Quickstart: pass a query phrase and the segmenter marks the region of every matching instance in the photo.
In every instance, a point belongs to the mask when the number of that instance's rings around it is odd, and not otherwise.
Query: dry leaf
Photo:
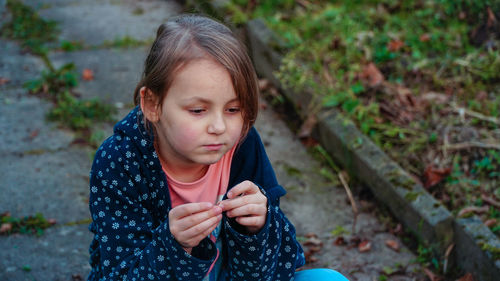
[[[321,251],[322,247],[320,246],[310,246],[308,247],[308,251],[310,251],[312,253],[316,253]]]
[[[315,237],[313,238],[318,238],[318,235],[317,234],[312,232],[309,232],[305,234],[304,237],[308,238]]]
[[[442,93],[430,92],[426,92],[428,93],[425,93],[420,96],[421,100],[431,103],[436,104],[444,104],[448,102],[450,98],[449,96]]]
[[[298,136],[299,138],[303,138],[310,137],[312,132],[312,131],[317,123],[317,119],[315,115],[316,114],[310,114],[301,126],[300,131],[299,129]]]
[[[475,98],[479,101],[486,101],[488,98],[488,93],[485,91],[479,91],[476,96]]]
[[[439,281],[443,279],[443,278],[438,276],[432,272],[432,271],[427,268],[424,267],[423,270],[426,275],[427,275],[430,280],[431,281]]]
[[[361,242],[358,246],[359,253],[360,252],[367,252],[371,250],[371,242],[367,240],[365,240]]]
[[[0,77],[0,86],[8,83],[9,81],[10,83],[10,79],[6,78]]]
[[[307,8],[312,5],[311,4],[309,1],[305,0],[296,0],[297,4],[301,5],[303,8]]]
[[[491,205],[497,208],[500,208],[500,202],[496,201],[494,198],[490,197],[485,194],[483,194],[482,193],[481,198],[484,202],[486,202]]]
[[[8,233],[9,232],[12,230],[12,224],[10,223],[3,223],[0,227],[0,234]]]
[[[340,236],[336,238],[334,242],[334,245],[339,246],[343,246],[347,244],[347,242],[346,242],[344,237],[342,236]]]
[[[494,13],[492,11],[490,7],[487,7],[488,20],[487,21],[487,27],[491,28],[492,27],[494,26],[497,21],[497,20]]]
[[[392,40],[389,42],[387,47],[389,51],[394,52],[396,52],[400,50],[405,44],[401,40],[397,39],[393,40]]]
[[[385,79],[381,72],[380,71],[376,66],[374,63],[370,63],[364,67],[361,76],[362,79],[367,82],[370,87],[374,87],[381,84],[384,80]]]
[[[495,219],[489,219],[484,222],[484,223],[487,227],[491,227],[496,225],[497,224],[497,220]]]
[[[470,273],[466,273],[466,274],[457,280],[458,281],[473,281],[475,280],[472,274]]]
[[[94,74],[92,70],[88,69],[84,69],[82,73],[82,79],[86,81],[90,81],[94,79]]]
[[[305,138],[301,138],[300,140],[303,145],[308,148],[313,147],[319,144],[319,142],[313,138],[311,137],[307,137]]]
[[[429,166],[425,169],[424,174],[424,186],[427,188],[431,187],[437,184],[443,180],[446,176],[450,174],[451,170],[451,168],[438,168],[431,166]]]
[[[307,251],[304,253],[305,257],[306,263],[313,263],[318,261],[318,258],[314,257],[314,253],[310,251]]]
[[[419,39],[421,42],[426,42],[430,41],[431,38],[429,34],[427,33],[423,34],[419,37]]]
[[[391,233],[398,235],[396,234],[402,234],[403,232],[403,227],[401,223],[398,223],[394,229],[392,229]]]
[[[272,86],[269,80],[267,79],[259,79],[258,82],[258,86],[260,91],[265,91],[271,87]]]
[[[387,246],[393,250],[397,252],[399,252],[400,246],[398,242],[399,241],[389,239],[385,241],[386,246]]]
[[[38,129],[33,130],[30,134],[29,139],[29,140],[33,140],[34,139],[39,135],[39,131],[41,130]]]
[[[321,247],[323,244],[323,242],[319,239],[315,237],[312,237],[310,238],[304,242],[303,243],[304,246],[317,246]]]
[[[357,236],[353,236],[352,238],[351,236],[350,243],[356,246],[358,246],[361,242],[361,238]]]
[[[8,211],[5,212],[0,214],[0,217],[11,217],[11,213]]]

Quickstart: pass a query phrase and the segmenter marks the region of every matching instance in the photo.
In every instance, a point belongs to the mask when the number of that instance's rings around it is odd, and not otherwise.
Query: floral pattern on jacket
[[[185,252],[169,231],[168,213],[171,208],[167,182],[153,144],[153,134],[146,132],[141,111],[136,107],[121,121],[115,125],[114,134],[105,141],[96,152],[90,176],[90,195],[89,206],[93,220],[88,229],[94,233],[94,238],[90,246],[90,262],[92,269],[88,280],[203,280],[216,257],[217,251],[214,243],[208,238],[204,239],[192,251],[191,255]],[[246,235],[235,221],[223,216],[222,226],[223,252],[223,270],[225,280],[292,280],[296,269],[305,263],[302,247],[295,239],[295,229],[279,208],[279,199],[286,192],[278,183],[257,131],[253,127],[233,156],[230,175],[229,188],[245,180],[250,180],[259,186],[268,199],[267,223],[259,233],[252,235]]]

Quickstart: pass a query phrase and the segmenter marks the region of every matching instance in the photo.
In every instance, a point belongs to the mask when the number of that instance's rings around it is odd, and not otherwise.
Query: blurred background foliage
[[[329,1],[289,0],[266,1],[250,0],[232,0],[225,6],[231,21],[237,25],[259,17],[282,39],[282,44],[276,47],[284,56],[280,70],[276,74],[284,86],[296,93],[307,91],[313,94],[312,112],[335,107],[355,121],[359,128],[396,161],[408,171],[457,216],[479,215],[495,234],[500,234],[500,102],[500,0],[409,0],[405,1],[387,0],[351,0]]]

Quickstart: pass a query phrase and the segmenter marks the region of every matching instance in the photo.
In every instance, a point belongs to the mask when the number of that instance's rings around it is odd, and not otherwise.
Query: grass
[[[121,37],[118,37],[111,41],[106,41],[101,45],[104,47],[109,48],[107,47],[118,48],[130,48],[150,45],[152,42],[152,40],[148,40],[142,41],[143,40],[138,40],[129,36],[125,36]]]
[[[91,127],[97,122],[112,121],[111,117],[115,110],[112,106],[102,103],[96,99],[90,100],[79,100],[72,91],[78,85],[78,77],[73,63],[66,64],[56,69],[52,64],[47,55],[49,50],[77,51],[86,48],[82,42],[61,40],[59,47],[49,48],[48,44],[58,39],[59,30],[55,21],[51,21],[41,18],[35,10],[18,0],[7,0],[6,5],[11,14],[11,20],[1,27],[2,36],[15,40],[20,41],[22,47],[42,58],[47,66],[47,70],[43,71],[40,78],[28,81],[23,85],[29,92],[38,94],[50,100],[54,105],[47,116],[49,120],[58,122],[65,127],[75,130],[89,144],[96,146],[96,140],[100,135],[91,132]],[[111,47],[129,47],[145,44],[129,37],[123,37],[107,43]]]
[[[59,33],[59,30],[55,21],[50,21],[42,19],[31,7],[24,5],[20,0],[6,0],[6,6],[12,16],[12,20],[1,27],[1,35],[11,39],[20,41],[22,47],[35,54],[42,55],[46,55],[48,51],[45,43],[56,41]]]
[[[43,235],[44,230],[54,225],[55,225],[55,221],[45,219],[41,213],[38,213],[33,216],[27,216],[22,218],[18,218],[12,217],[9,212],[0,214],[0,224],[5,231],[1,232],[0,234],[5,235],[9,235],[14,233],[29,234],[39,236]]]
[[[85,136],[89,144],[93,144],[92,140],[96,136],[89,131],[95,122],[112,121],[112,114],[116,111],[112,106],[102,103],[96,99],[90,100],[80,100],[76,98],[71,90],[78,85],[78,80],[74,64],[70,63],[64,65],[57,69],[42,72],[41,78],[26,82],[24,86],[32,93],[37,93],[52,101],[55,105],[49,112],[47,116],[49,120],[58,122],[62,125],[66,127],[74,130]]]
[[[431,193],[456,214],[465,207],[490,204],[480,199],[485,194],[500,202],[499,149],[487,149],[476,146],[452,148],[452,144],[487,143],[500,145],[500,124],[492,121],[500,119],[500,80],[498,76],[500,69],[500,33],[489,31],[485,26],[494,23],[491,11],[500,11],[500,1],[435,0],[423,1],[372,1],[368,0],[346,1],[295,1],[285,0],[256,2],[241,0],[233,0],[227,7],[227,14],[233,16],[230,20],[238,24],[253,18],[263,18],[268,26],[282,37],[286,50],[280,71],[276,74],[284,86],[298,93],[305,90],[314,94],[312,109],[337,108],[354,121],[359,129],[409,172],[425,184],[429,176],[426,172],[429,168],[449,168],[451,172],[436,184],[426,186]],[[500,219],[495,212],[480,214],[483,220]],[[497,220],[490,228],[498,235],[500,224]]]

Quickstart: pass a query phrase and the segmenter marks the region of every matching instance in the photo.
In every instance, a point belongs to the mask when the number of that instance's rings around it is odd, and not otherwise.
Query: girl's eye
[[[240,108],[238,107],[233,107],[229,108],[226,110],[230,113],[235,113],[240,112]]]
[[[200,114],[204,112],[204,109],[199,108],[195,108],[193,109],[192,109],[187,110],[191,113],[196,114]]]

